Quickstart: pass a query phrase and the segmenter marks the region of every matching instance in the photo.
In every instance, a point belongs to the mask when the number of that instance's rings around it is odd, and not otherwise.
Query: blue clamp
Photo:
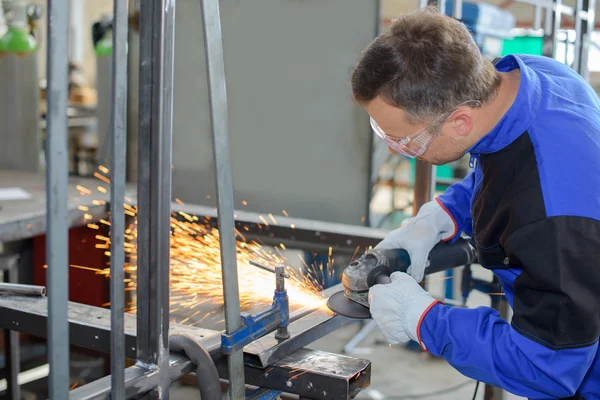
[[[271,308],[254,316],[247,313],[241,313],[242,325],[239,329],[230,334],[222,334],[221,339],[222,344],[221,347],[222,353],[228,355],[240,350],[246,345],[255,340],[277,329],[275,337],[280,340],[284,340],[290,337],[287,328],[289,324],[289,301],[284,282],[286,275],[282,266],[278,266],[275,271],[276,277],[276,287]]]

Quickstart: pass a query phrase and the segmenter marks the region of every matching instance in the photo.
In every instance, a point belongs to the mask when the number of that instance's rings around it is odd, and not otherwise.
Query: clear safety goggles
[[[473,100],[461,104],[453,111],[442,115],[440,118],[436,119],[426,126],[408,137],[400,138],[388,135],[382,130],[373,118],[370,118],[370,124],[375,134],[386,143],[386,145],[395,151],[408,157],[414,158],[423,154],[427,149],[437,134],[430,133],[430,128],[436,123],[443,123],[455,113],[459,107],[467,105],[474,107],[479,106],[481,102]]]

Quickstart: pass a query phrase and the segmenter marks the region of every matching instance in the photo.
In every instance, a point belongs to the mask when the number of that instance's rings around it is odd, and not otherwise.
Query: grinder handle
[[[459,238],[456,242],[452,243],[446,242],[440,242],[433,248],[429,254],[429,264],[425,270],[425,275],[427,275],[465,265],[471,264],[474,259],[474,253],[468,241],[463,238]],[[396,271],[406,272],[410,264],[410,258],[407,251],[403,249],[389,249],[380,251],[381,254],[388,259],[392,272],[398,272]],[[372,277],[376,284],[383,284],[391,282],[390,277],[382,271],[376,275]]]

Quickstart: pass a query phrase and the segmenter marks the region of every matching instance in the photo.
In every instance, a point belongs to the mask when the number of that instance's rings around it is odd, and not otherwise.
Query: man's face
[[[464,151],[468,148],[465,138],[455,132],[452,119],[448,119],[436,133],[426,129],[421,137],[426,137],[428,133],[434,137],[428,144],[428,148],[417,158],[429,162],[435,165],[443,165],[458,160],[464,155]],[[365,107],[368,113],[386,135],[399,139],[403,139],[409,137],[414,140],[416,134],[428,126],[425,124],[413,124],[409,122],[406,117],[406,113],[401,109],[390,105],[378,96],[373,100],[365,105]],[[398,152],[388,145],[388,149],[393,155]]]

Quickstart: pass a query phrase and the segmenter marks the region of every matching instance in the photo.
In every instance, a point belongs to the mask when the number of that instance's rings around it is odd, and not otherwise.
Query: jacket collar
[[[510,144],[529,128],[536,116],[541,100],[541,85],[540,80],[535,71],[525,64],[522,59],[515,55],[509,55],[500,59],[495,65],[496,69],[501,72],[506,72],[519,68],[521,73],[518,93],[512,105],[495,127],[470,148],[464,152],[473,154],[487,154],[499,151]]]

